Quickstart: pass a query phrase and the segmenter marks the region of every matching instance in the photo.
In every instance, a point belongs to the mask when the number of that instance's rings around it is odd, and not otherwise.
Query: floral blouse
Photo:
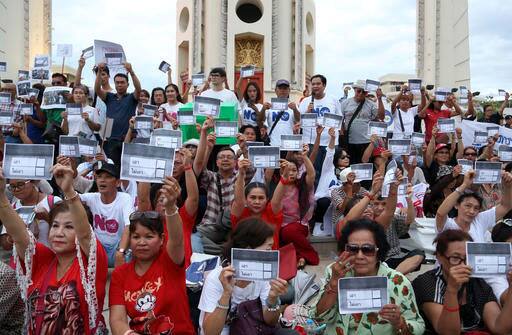
[[[371,313],[344,315],[339,314],[339,310],[338,303],[334,304],[331,308],[318,316],[316,316],[316,305],[326,289],[326,284],[319,293],[317,302],[316,302],[310,312],[310,317],[322,324],[327,323],[325,335],[342,335],[347,334],[372,335],[395,334],[393,326],[379,317],[378,313]],[[408,279],[401,273],[389,268],[385,264],[381,263],[378,270],[377,276],[385,276],[389,279],[388,292],[390,299],[390,303],[400,306],[402,315],[407,323],[409,330],[411,334],[423,334],[425,329],[424,319],[419,314],[413,289]],[[326,283],[328,283],[332,275],[331,264],[326,269],[325,273]],[[354,273],[351,270],[345,277],[353,277]]]

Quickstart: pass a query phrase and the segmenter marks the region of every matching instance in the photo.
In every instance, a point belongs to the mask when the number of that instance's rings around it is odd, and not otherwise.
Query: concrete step
[[[331,236],[311,236],[310,241],[312,245],[318,253],[321,259],[330,259],[332,255],[337,255],[337,242],[335,238]]]

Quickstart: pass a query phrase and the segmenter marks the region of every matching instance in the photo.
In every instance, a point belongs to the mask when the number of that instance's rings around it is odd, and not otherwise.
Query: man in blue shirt
[[[135,74],[130,63],[124,63],[124,67],[131,77],[134,85],[134,93],[127,93],[129,83],[129,79],[127,75],[123,73],[119,73],[114,76],[114,81],[116,93],[104,91],[101,85],[101,74],[105,65],[104,63],[99,64],[95,84],[95,91],[99,98],[104,101],[107,107],[106,117],[114,119],[113,123],[111,136],[107,139],[103,146],[106,156],[113,160],[115,164],[120,164],[123,140],[129,127],[129,121],[131,117],[135,115],[141,88],[139,80]]]

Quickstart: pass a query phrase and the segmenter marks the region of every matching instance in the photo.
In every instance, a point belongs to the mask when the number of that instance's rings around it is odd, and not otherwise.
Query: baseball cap
[[[280,79],[276,81],[276,88],[280,86],[288,86],[289,88],[290,84],[289,81],[285,79]]]
[[[512,119],[512,115],[506,115],[505,118],[507,120]]]
[[[183,147],[185,147],[189,145],[192,145],[198,147],[199,143],[199,140],[194,138],[193,138],[191,139],[190,139],[183,143]]]
[[[436,152],[444,148],[447,148],[447,144],[444,143],[440,143],[436,145],[435,152]]]
[[[106,163],[102,161],[99,161],[95,163],[94,169],[95,173],[104,172],[106,172],[117,179],[121,178],[120,177],[119,171],[117,167],[113,164],[109,163]]]

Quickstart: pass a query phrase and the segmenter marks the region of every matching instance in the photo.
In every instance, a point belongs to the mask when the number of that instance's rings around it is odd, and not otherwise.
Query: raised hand
[[[74,191],[73,186],[73,181],[74,171],[70,166],[66,166],[58,163],[52,167],[52,172],[56,183],[65,195],[67,196]]]
[[[167,211],[176,208],[176,203],[177,199],[181,193],[181,188],[179,184],[176,179],[171,176],[166,176],[163,182],[164,185],[162,186],[161,191],[164,197],[163,204]]]
[[[125,64],[124,62],[124,66],[127,72],[131,74],[132,72],[133,74],[133,69],[131,63],[126,62]]]
[[[232,293],[235,285],[235,280],[234,278],[235,270],[233,266],[227,266],[222,269],[220,275],[219,274],[219,279],[222,285],[224,293],[225,293],[230,296],[231,296]]]
[[[288,283],[286,280],[279,278],[270,281],[270,290],[268,296],[270,298],[277,298],[280,296],[284,295],[287,291]]]
[[[450,289],[457,291],[462,287],[462,285],[468,282],[471,274],[471,268],[467,265],[462,263],[456,266],[452,266],[449,270],[449,274],[447,282],[447,290]]]
[[[251,165],[251,163],[249,159],[242,159],[238,161],[238,163],[239,173],[243,176],[245,176],[248,169]]]

